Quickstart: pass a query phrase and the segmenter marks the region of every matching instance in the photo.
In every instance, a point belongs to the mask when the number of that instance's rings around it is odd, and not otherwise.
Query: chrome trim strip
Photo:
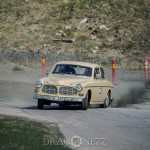
[[[45,100],[46,99],[47,100],[54,101],[58,102],[56,101],[63,101],[76,102],[82,102],[83,98],[78,98],[64,97],[53,96],[41,95],[35,94],[34,97],[34,99],[41,99]]]

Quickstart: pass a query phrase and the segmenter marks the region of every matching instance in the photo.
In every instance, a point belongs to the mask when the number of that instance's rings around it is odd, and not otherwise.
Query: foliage
[[[86,51],[90,50],[95,47],[96,43],[94,41],[90,40],[89,39],[88,37],[84,35],[81,35],[77,37],[74,43],[75,48],[78,49],[83,49],[81,50]]]
[[[1,114],[0,119],[0,149],[3,150],[13,149],[18,150],[22,149],[25,150],[40,150],[42,149],[47,150],[51,149],[52,150],[71,150],[71,148],[67,147],[64,145],[54,145],[52,144],[44,145],[43,139],[45,135],[46,136],[52,138],[55,140],[64,139],[64,137],[57,126],[58,125],[52,124],[45,124],[22,118],[15,117],[3,116]]]
[[[90,51],[94,46],[101,47],[101,50],[105,48],[119,50],[119,49],[123,50],[122,54],[128,55],[136,50],[139,55],[142,50],[142,55],[147,55],[149,47],[150,31],[150,1],[146,0],[27,0],[0,0],[1,3],[0,8],[0,22],[1,20],[0,29],[0,49],[13,49],[18,48],[25,45],[31,49],[35,50],[39,49],[40,45],[44,43],[50,43],[57,33],[61,30],[65,33],[65,38],[69,38],[76,39],[72,46],[80,52]],[[79,32],[77,27],[81,20],[85,18],[89,19],[85,31],[80,30],[81,34],[76,36],[75,33]],[[98,30],[94,34],[97,38],[97,40],[91,40],[90,37],[94,29]],[[108,30],[99,28],[103,25],[106,26]],[[72,27],[69,29],[64,29],[68,25]],[[87,32],[84,34],[81,32]],[[63,43],[61,46],[63,47]]]

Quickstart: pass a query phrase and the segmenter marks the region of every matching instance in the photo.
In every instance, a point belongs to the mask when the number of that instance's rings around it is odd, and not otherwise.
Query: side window
[[[99,68],[95,68],[94,75],[94,77],[95,79],[97,75],[100,75],[100,71]]]
[[[101,77],[102,79],[106,77],[105,76],[104,69],[102,68],[100,68],[101,73]]]

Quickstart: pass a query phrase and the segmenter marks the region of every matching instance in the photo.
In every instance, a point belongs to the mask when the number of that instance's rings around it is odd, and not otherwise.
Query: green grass
[[[74,46],[78,49],[82,49],[83,51],[90,50],[95,47],[96,43],[94,41],[90,40],[89,40],[87,35],[79,35],[78,37],[77,35],[76,41],[75,39]]]
[[[14,117],[6,116],[2,116],[1,114],[0,119],[0,150],[70,150],[72,149],[64,145],[60,145],[48,144],[44,145],[44,137],[52,138],[56,141],[58,141],[60,139],[64,139],[64,137],[63,135],[56,124],[44,123],[37,122],[23,118]]]
[[[114,49],[117,51],[121,50],[121,53],[127,58],[136,54],[137,57],[143,57],[149,54],[150,41],[149,43],[150,35],[149,21],[150,19],[150,0],[82,0],[27,0],[29,1],[21,0],[1,0],[0,11],[0,49],[9,50],[13,50],[17,49],[19,51],[23,47],[28,50],[30,49],[34,51],[41,49],[43,43],[47,43],[47,49],[51,49],[54,45],[58,50],[60,46],[63,50],[72,49],[72,53],[81,52],[83,56],[87,56],[87,53],[91,53],[92,49],[99,47],[99,53],[106,50],[107,47],[108,50]],[[56,45],[56,44],[51,41],[58,38],[75,39],[73,43],[67,45],[63,42]],[[88,18],[88,21],[86,25],[83,30],[78,28],[79,22],[85,18]],[[59,31],[63,31],[65,37],[58,36]],[[95,29],[96,31],[94,35],[96,39],[91,39],[91,35]],[[109,30],[99,28],[104,24]],[[66,30],[66,26],[72,27]],[[110,38],[113,41],[109,41]]]

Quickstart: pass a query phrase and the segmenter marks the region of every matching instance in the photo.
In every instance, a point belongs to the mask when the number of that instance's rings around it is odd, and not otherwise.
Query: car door
[[[108,92],[110,88],[111,88],[109,83],[105,76],[105,73],[103,68],[101,67],[100,66],[101,80],[102,80],[101,84],[102,88],[102,92],[101,97],[103,103],[104,101],[108,95]]]
[[[92,94],[92,98],[94,103],[98,103],[104,101],[105,97],[104,92],[103,82],[104,76],[104,72],[101,72],[103,71],[99,68],[101,67],[96,67],[94,71],[94,78],[93,83]]]

